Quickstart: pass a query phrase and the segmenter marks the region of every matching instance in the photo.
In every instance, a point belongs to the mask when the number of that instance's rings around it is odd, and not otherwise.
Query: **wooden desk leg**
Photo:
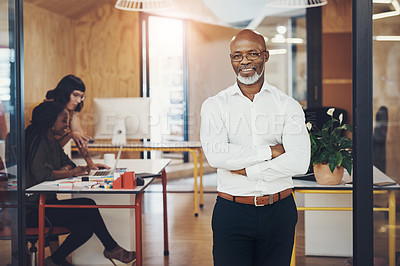
[[[193,160],[194,160],[193,164],[194,166],[193,170],[194,184],[194,204],[195,214],[194,212],[195,217],[198,217],[198,206],[199,208],[198,199],[198,185],[197,181],[198,171],[198,164],[197,153],[193,150],[189,150],[193,156]]]
[[[204,206],[204,196],[203,179],[203,158],[202,149],[198,149],[199,155],[199,163],[200,167],[199,171],[200,181],[200,208],[203,208]]]
[[[166,188],[167,182],[167,177],[165,169],[162,172],[162,176],[163,196],[163,204],[164,232],[164,256],[168,256],[169,254],[169,250],[168,231],[168,225],[167,206],[167,186]]]
[[[44,207],[46,199],[46,194],[42,193],[41,192],[39,201],[38,220],[39,218],[38,225],[38,264],[39,266],[43,266],[44,265],[45,245],[45,241],[44,237],[45,233],[45,209]]]
[[[136,265],[138,266],[142,266],[142,224],[141,211],[142,199],[143,193],[138,193],[140,194],[136,194],[135,199],[135,225],[136,245],[136,257],[137,257],[136,261]]]
[[[395,266],[396,260],[396,202],[395,191],[390,189],[389,194],[389,201],[388,199],[389,207],[389,228],[388,232],[389,236],[389,266]]]

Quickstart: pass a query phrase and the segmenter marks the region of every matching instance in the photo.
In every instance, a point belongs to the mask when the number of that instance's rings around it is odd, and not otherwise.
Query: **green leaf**
[[[343,158],[342,154],[340,152],[336,152],[336,162],[337,164],[335,165],[340,166],[342,164]]]
[[[328,160],[329,156],[329,152],[327,150],[323,150],[325,151],[322,151],[319,157],[318,162],[319,163],[326,163]]]
[[[350,132],[352,132],[353,128],[351,125],[345,124],[342,126],[346,128],[344,129]]]
[[[342,166],[346,169],[349,174],[350,176],[351,174],[352,166],[352,162],[348,160],[344,160],[342,163]]]
[[[323,125],[322,130],[326,129],[324,130],[326,130],[330,128],[333,124],[334,120],[333,122],[333,119],[332,119],[328,121]]]
[[[336,167],[335,163],[330,161],[329,163],[329,167],[332,173],[333,173]]]

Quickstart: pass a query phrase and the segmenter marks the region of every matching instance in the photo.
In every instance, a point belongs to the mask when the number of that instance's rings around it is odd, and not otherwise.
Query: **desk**
[[[389,266],[395,266],[396,247],[395,244],[396,234],[395,230],[396,220],[396,208],[395,191],[400,189],[400,187],[397,183],[396,185],[380,187],[378,186],[374,186],[374,194],[388,194],[388,207],[384,208],[372,208],[376,211],[386,211],[389,215],[389,228],[388,232],[389,238]],[[314,181],[306,181],[294,179],[295,192],[307,194],[318,194],[323,195],[330,194],[328,195],[352,194],[353,186],[344,184],[352,179],[350,177],[346,172],[345,174],[342,183],[338,185],[332,186],[319,185]],[[296,208],[300,211],[352,211],[353,207],[328,207],[306,206]],[[375,166],[373,172],[374,178],[374,182],[394,181],[377,169]],[[295,256],[292,256],[292,265],[295,265]],[[323,201],[318,201],[318,205]],[[331,203],[335,205],[335,202]]]
[[[45,208],[77,208],[77,205],[51,205],[45,204],[46,194],[48,192],[65,193],[73,194],[78,193],[89,194],[87,193],[100,194],[135,194],[135,205],[108,205],[86,206],[79,206],[83,208],[135,208],[135,228],[136,242],[137,264],[138,266],[142,266],[142,259],[141,210],[141,206],[143,193],[145,189],[153,180],[153,178],[145,178],[145,185],[132,189],[92,189],[85,186],[74,186],[73,189],[67,190],[59,190],[54,181],[43,182],[26,190],[27,193],[40,193],[39,208],[39,232],[38,255],[38,264],[42,266],[44,261],[44,222]],[[125,167],[138,173],[142,172],[155,173],[161,173],[163,188],[164,235],[164,255],[168,255],[168,235],[166,189],[166,177],[165,168],[170,162],[170,160],[151,160],[130,159],[126,160],[120,160],[117,167]],[[100,160],[95,160],[95,164],[101,162]]]
[[[161,143],[153,142],[131,142],[124,145],[123,148],[124,151],[150,151],[154,150],[172,152],[190,152],[193,156],[193,162],[194,170],[193,168],[194,186],[194,214],[197,218],[199,212],[198,208],[200,205],[201,209],[204,205],[203,176],[203,156],[201,144],[200,142],[165,142]],[[96,141],[93,143],[88,143],[88,147],[90,151],[96,151],[107,152],[111,151],[116,152],[119,150],[119,146],[113,145],[109,142],[105,141]],[[200,185],[199,183],[200,190],[198,189],[197,176],[200,176]],[[72,146],[71,151],[78,151],[78,148],[76,146]],[[198,198],[200,196],[200,204]]]

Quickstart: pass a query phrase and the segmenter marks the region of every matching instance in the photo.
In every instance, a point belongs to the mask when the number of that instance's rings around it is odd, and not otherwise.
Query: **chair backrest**
[[[375,117],[375,126],[373,134],[373,162],[376,167],[380,170],[385,173],[386,171],[386,141],[388,125],[388,110],[386,106],[381,106],[378,110]]]

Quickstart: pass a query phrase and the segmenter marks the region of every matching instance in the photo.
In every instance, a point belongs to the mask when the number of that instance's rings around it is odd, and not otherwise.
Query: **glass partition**
[[[380,183],[382,187],[374,189],[374,261],[380,265],[399,265],[400,261],[399,251],[400,247],[400,238],[395,235],[400,233],[396,222],[399,216],[399,211],[400,198],[399,188],[385,187],[383,182],[393,182],[400,183],[400,65],[400,14],[392,11],[400,11],[399,1],[395,0],[379,3],[374,3],[373,38],[373,151],[374,173],[374,184]]]
[[[17,1],[0,0],[0,110],[0,265],[26,265],[26,261],[23,257],[26,253],[23,238],[24,240],[23,225],[23,201],[22,179],[17,178],[18,163],[17,164],[20,145],[17,145],[21,139],[21,134],[18,134],[18,129],[21,133],[21,117],[17,118],[20,113],[21,90],[17,90],[18,79],[21,80],[19,75],[16,70],[21,66],[18,64],[19,56],[19,48],[20,42],[16,38],[18,30],[18,20],[20,17],[17,11],[19,2]]]
[[[266,65],[266,80],[271,84],[275,86],[301,103],[302,107],[306,107],[307,74],[306,53],[306,21],[305,16],[300,16],[296,17],[265,17],[256,30],[263,34],[266,38],[267,48],[270,54],[269,62]]]

